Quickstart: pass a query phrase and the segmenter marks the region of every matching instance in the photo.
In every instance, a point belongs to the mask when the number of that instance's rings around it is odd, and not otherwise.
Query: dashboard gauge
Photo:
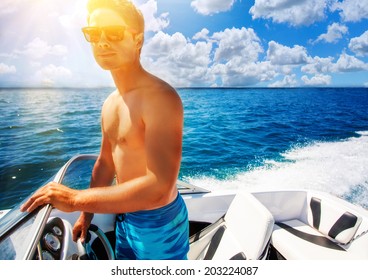
[[[51,233],[48,233],[44,236],[44,240],[47,247],[52,250],[55,251],[59,250],[61,246],[61,244],[59,240],[55,235]]]
[[[45,260],[54,260],[54,258],[51,254],[50,252],[46,251],[42,251],[42,259]]]
[[[58,226],[54,226],[53,229],[53,231],[56,235],[61,236],[62,235],[62,231]]]

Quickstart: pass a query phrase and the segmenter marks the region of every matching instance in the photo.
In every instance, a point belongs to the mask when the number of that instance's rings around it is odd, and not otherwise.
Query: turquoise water
[[[184,103],[185,119],[182,162],[180,174],[181,179],[209,189],[228,188],[259,188],[263,187],[310,188],[327,191],[345,198],[358,205],[368,208],[368,88],[304,88],[300,89],[177,89]],[[77,154],[99,152],[100,142],[100,108],[111,89],[0,89],[0,209],[12,207],[53,175],[68,159]]]

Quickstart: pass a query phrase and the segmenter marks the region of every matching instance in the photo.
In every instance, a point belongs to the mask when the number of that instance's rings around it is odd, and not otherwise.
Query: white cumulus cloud
[[[167,81],[175,86],[211,86],[216,84],[218,86],[247,86],[254,85],[260,82],[266,82],[271,80],[277,76],[279,71],[288,72],[281,67],[277,71],[275,66],[268,61],[259,61],[259,55],[264,52],[259,38],[256,34],[253,29],[240,28],[242,29],[231,28],[220,32],[215,32],[212,36],[208,30],[204,29],[194,36],[198,41],[191,41],[184,37],[183,33],[177,33],[170,35],[163,32],[159,32],[152,38],[147,41],[143,49],[142,58],[142,63],[148,70]]]
[[[234,57],[238,59],[243,63],[248,63],[257,61],[259,54],[263,52],[260,38],[256,34],[252,28],[245,29],[244,27],[240,29],[234,28],[230,29],[226,29],[223,31],[214,33],[211,38],[218,43],[218,47],[216,50],[214,60],[217,62],[227,61],[231,61]]]
[[[343,35],[344,35],[348,33],[348,27],[345,25],[337,23],[332,23],[334,24],[329,25],[327,29],[327,33],[323,34],[322,34],[314,41],[316,42],[320,41],[324,41],[328,43],[334,43],[339,42],[337,41],[343,37]]]
[[[331,6],[331,10],[334,11],[340,11],[340,15],[343,21],[353,22],[357,22],[363,19],[367,19],[368,17],[368,0],[341,0],[343,1],[334,0]]]
[[[353,72],[364,71],[368,70],[368,64],[360,60],[353,56],[347,55],[346,53],[342,53],[339,58],[334,67],[335,72]]]
[[[148,41],[143,49],[142,56],[142,64],[150,71],[154,73],[168,82],[176,86],[191,86],[206,83],[212,83],[213,81],[208,71],[208,68],[211,61],[210,56],[212,44],[207,42],[199,42],[193,43],[189,41],[180,33],[176,33],[172,35],[167,34],[160,31],[153,38]]]
[[[191,7],[193,7],[195,11],[201,14],[205,15],[209,15],[230,10],[234,4],[235,0],[193,0],[191,3]]]
[[[148,1],[138,6],[138,7],[141,11],[144,17],[145,23],[145,27],[146,31],[150,31],[157,32],[164,29],[169,26],[170,21],[169,20],[169,13],[163,13],[157,16],[158,9],[157,2],[156,0],[148,0]]]
[[[209,40],[209,35],[210,31],[206,28],[203,28],[200,32],[196,33],[193,37],[194,40],[199,40],[203,39],[205,40]]]
[[[1,0],[0,5],[0,16],[6,14],[11,14],[17,11],[18,9],[21,5],[24,0]]]
[[[296,45],[295,46],[291,48],[280,44],[274,41],[270,41],[268,45],[267,57],[271,62],[272,64],[277,65],[297,65],[304,64],[308,61],[309,57],[308,57],[306,48],[302,46]]]
[[[32,41],[30,42],[25,46],[23,50],[19,50],[15,51],[17,53],[26,55],[33,59],[40,59],[48,55],[58,56],[62,56],[66,55],[68,51],[66,46],[60,45],[50,45],[45,41],[37,37]]]
[[[294,87],[298,85],[297,81],[296,80],[296,75],[294,74],[290,75],[285,75],[283,79],[284,80],[277,81],[273,83],[270,84],[269,87]]]
[[[328,73],[333,71],[334,64],[333,62],[334,58],[333,57],[329,57],[323,58],[316,56],[315,58],[309,59],[307,64],[301,67],[302,72],[310,74],[314,74],[314,75],[322,73]]]
[[[220,86],[248,86],[273,79],[277,74],[272,64],[268,61],[259,62],[259,55],[264,52],[259,38],[252,28],[245,29],[244,27],[240,29],[234,28],[215,33],[209,38],[212,40],[214,47],[214,54],[213,63],[210,70],[212,74],[222,81],[221,82]]]
[[[294,26],[306,25],[310,25],[325,18],[325,11],[327,7],[326,0],[255,0],[255,4],[251,7],[250,12],[252,15],[253,19],[262,18],[271,19],[275,22],[280,23],[287,23]]]
[[[211,71],[215,76],[220,78],[222,83],[220,86],[251,86],[256,84],[260,82],[264,82],[269,81],[276,77],[277,73],[274,66],[268,61],[262,62],[252,62],[244,64],[240,57],[236,57],[224,64],[215,64],[211,69]]]
[[[9,66],[9,65],[2,63],[0,63],[0,75],[5,74],[17,73],[16,72],[16,67],[12,65]]]
[[[322,58],[317,56],[309,59],[307,64],[301,67],[301,71],[308,74],[315,75],[316,78],[313,80],[320,79],[326,76],[323,74],[331,73],[354,72],[364,71],[368,70],[368,64],[360,60],[353,56],[346,54],[344,51],[339,57],[336,62],[333,62],[334,58],[332,57]]]
[[[327,75],[319,74],[309,78],[309,77],[305,75],[301,78],[305,85],[310,86],[326,86],[331,84],[331,76]]]
[[[67,84],[67,79],[71,77],[72,73],[69,69],[62,66],[55,66],[54,64],[50,64],[46,66],[35,72],[35,80],[43,85],[48,86],[52,86],[56,84],[60,85]]]
[[[351,50],[359,56],[367,56],[368,54],[368,30],[361,35],[362,36],[356,37],[351,39],[349,45],[350,50]]]

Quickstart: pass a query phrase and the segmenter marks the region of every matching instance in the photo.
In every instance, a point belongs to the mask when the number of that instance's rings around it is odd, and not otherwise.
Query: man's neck
[[[140,63],[138,63],[128,67],[117,69],[119,70],[112,70],[111,73],[112,76],[115,84],[120,94],[124,94],[129,92],[139,87],[143,76],[144,76],[146,72],[145,71],[142,67]]]

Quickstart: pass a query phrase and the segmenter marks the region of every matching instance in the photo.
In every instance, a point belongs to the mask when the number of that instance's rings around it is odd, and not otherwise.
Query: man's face
[[[89,27],[97,27],[94,37],[95,42],[91,42],[93,53],[98,64],[105,70],[116,70],[125,67],[129,67],[132,63],[138,59],[137,44],[122,16],[110,9],[101,8],[95,10],[90,16],[89,23]],[[114,32],[118,32],[116,34],[122,35],[123,39],[116,37]]]

